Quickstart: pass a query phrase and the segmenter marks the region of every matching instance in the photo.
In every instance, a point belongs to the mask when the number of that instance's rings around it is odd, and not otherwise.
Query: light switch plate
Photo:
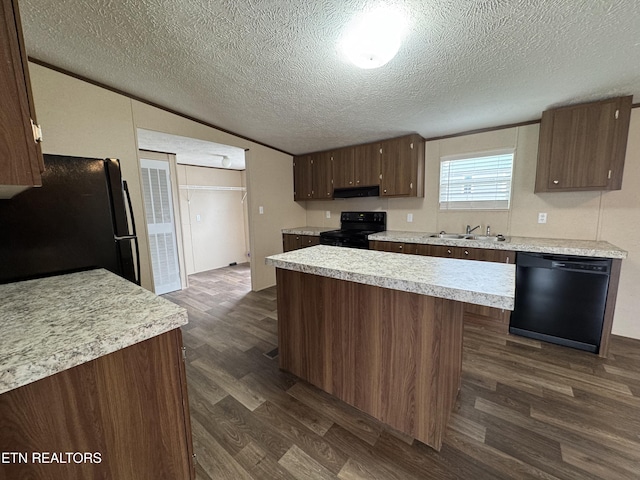
[[[538,222],[539,224],[543,224],[547,223],[547,213],[545,212],[542,212],[538,213]]]
[[[259,206],[259,214],[262,214],[260,215],[264,214],[264,210],[263,206]]]
[[[201,216],[200,214],[196,214],[196,222],[200,222],[201,220]]]
[[[412,213],[408,213],[407,216],[407,221],[408,223],[412,223],[413,221],[413,215]]]
[[[329,211],[325,211],[325,215],[327,219],[331,218],[331,212]]]

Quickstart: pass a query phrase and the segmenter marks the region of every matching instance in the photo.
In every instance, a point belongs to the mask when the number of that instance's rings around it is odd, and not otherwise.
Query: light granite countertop
[[[623,259],[627,257],[627,252],[605,241],[597,241],[524,237],[506,237],[505,241],[496,241],[431,238],[432,233],[422,232],[386,231],[367,236],[369,240],[424,244],[455,246],[528,252],[554,254]]]
[[[515,266],[510,264],[399,254],[395,253],[320,245],[266,257],[266,263],[275,267],[391,289],[404,291],[504,309],[513,310],[515,286]]]
[[[312,236],[319,236],[322,232],[334,230],[339,229],[339,227],[324,227],[302,226],[304,227],[299,227],[282,229],[281,233],[286,234],[305,235]]]
[[[188,322],[186,310],[110,272],[100,269],[40,279],[0,285],[0,394],[89,361],[174,329]]]

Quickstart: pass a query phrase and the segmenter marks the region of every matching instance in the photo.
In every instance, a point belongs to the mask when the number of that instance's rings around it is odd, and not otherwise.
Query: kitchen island
[[[192,448],[180,326],[187,323],[187,311],[105,270],[93,270],[72,274],[0,285],[0,337],[2,341],[0,348],[0,447],[2,451],[15,453],[0,464],[0,478],[77,479],[120,478],[155,479],[193,479]]]
[[[276,267],[280,368],[292,373],[400,431],[417,439],[438,450],[460,385],[463,307],[465,302],[498,308],[513,309],[515,277],[514,265],[440,258],[408,256],[385,252],[352,249],[320,245],[268,257],[266,263]]]

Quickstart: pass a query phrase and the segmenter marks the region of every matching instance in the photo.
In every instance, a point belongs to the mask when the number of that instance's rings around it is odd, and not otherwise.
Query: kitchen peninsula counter
[[[0,325],[0,393],[22,386],[180,327],[188,322],[186,310],[106,270],[100,269],[52,277],[0,285],[0,317],[3,321]]]
[[[0,462],[0,478],[26,478],[78,480],[110,478],[166,478],[185,480],[194,479],[193,453],[181,332],[179,327],[188,322],[185,309],[105,270],[92,270],[71,274],[0,285],[0,424],[4,428],[0,440],[0,451],[24,454],[22,461]]]
[[[320,245],[268,257],[265,262],[276,267],[279,349],[279,366],[398,430],[438,450],[459,389],[462,360],[463,306],[468,302],[513,310],[515,284],[514,265],[428,257]]]

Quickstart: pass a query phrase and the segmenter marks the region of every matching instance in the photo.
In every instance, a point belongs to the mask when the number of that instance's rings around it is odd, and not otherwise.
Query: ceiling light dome
[[[340,44],[340,48],[344,55],[355,65],[364,69],[371,69],[380,67],[386,64],[395,56],[399,49],[406,29],[406,18],[399,10],[386,6],[380,6],[353,19],[342,38]]]

